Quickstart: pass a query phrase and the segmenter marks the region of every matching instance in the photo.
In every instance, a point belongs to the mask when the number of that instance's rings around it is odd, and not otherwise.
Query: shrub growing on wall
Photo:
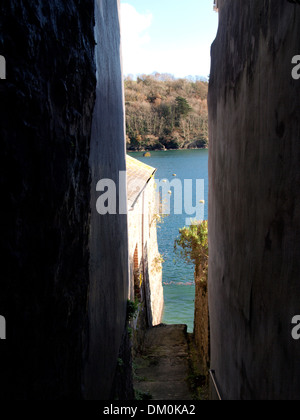
[[[199,352],[201,364],[201,374],[208,380],[208,371],[210,363],[210,336],[209,319],[208,296],[207,282],[208,276],[208,260],[209,256],[208,249],[208,221],[194,222],[191,226],[180,229],[180,236],[175,242],[175,248],[187,263],[193,263],[195,267],[195,306],[194,329],[194,337],[197,348]]]
[[[203,282],[207,282],[208,264],[208,224],[207,220],[202,222],[195,222],[191,225],[183,228],[179,230],[180,236],[176,239],[175,244],[175,250],[179,250],[180,254],[184,259],[188,263],[193,263],[195,266],[195,276],[200,277]]]

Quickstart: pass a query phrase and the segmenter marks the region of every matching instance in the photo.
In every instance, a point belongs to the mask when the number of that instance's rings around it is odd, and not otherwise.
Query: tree
[[[175,113],[176,117],[176,125],[179,126],[181,118],[186,118],[191,111],[192,109],[188,102],[185,98],[178,96],[176,99]]]
[[[187,263],[193,263],[195,266],[195,277],[200,277],[202,281],[207,281],[208,267],[208,224],[207,220],[202,222],[194,222],[191,226],[183,228],[179,230],[180,236],[175,240],[175,244],[174,246],[175,250],[180,252],[180,255],[184,258]]]
[[[126,131],[130,141],[127,146],[129,150],[155,150],[164,147],[169,148],[208,147],[208,123],[207,100],[208,83],[194,82],[184,79],[175,79],[167,75],[156,74],[151,76],[147,75],[140,75],[136,81],[129,77],[125,78]],[[142,136],[141,141],[137,141],[137,136]]]

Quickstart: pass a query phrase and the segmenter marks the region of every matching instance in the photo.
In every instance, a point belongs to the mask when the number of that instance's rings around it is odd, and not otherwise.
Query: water
[[[163,275],[165,306],[163,322],[167,324],[187,324],[189,333],[193,331],[194,313],[194,298],[195,294],[194,275],[194,267],[184,262],[180,256],[174,250],[174,242],[179,233],[179,229],[186,225],[186,220],[189,216],[184,213],[179,215],[174,214],[173,207],[171,204],[171,215],[165,218],[162,224],[158,226],[158,239],[159,251],[163,255],[165,262],[163,265]],[[180,150],[176,151],[159,151],[151,152],[151,158],[144,158],[142,153],[132,153],[129,155],[158,169],[154,178],[161,180],[166,179],[171,182],[174,179],[173,174],[183,182],[186,179],[192,179],[194,195],[196,188],[196,179],[204,179],[204,218],[207,219],[208,213],[207,209],[208,201],[208,150]]]

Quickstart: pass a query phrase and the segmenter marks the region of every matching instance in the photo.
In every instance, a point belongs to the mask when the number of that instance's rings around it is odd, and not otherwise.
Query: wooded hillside
[[[199,79],[176,79],[169,75],[156,74],[151,76],[145,75],[139,76],[136,81],[129,77],[125,79],[126,124],[127,134],[127,150],[154,150],[188,148],[204,148],[208,146],[208,120],[207,101],[208,83]]]

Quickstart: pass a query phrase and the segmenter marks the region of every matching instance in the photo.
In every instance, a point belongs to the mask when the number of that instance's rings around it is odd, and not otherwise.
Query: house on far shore
[[[162,319],[164,303],[162,280],[162,259],[158,249],[157,236],[157,221],[159,217],[158,210],[154,174],[155,176],[156,169],[141,162],[127,155],[127,180],[128,202],[128,220],[130,283],[130,294],[129,298],[133,301],[137,299],[141,303],[139,314],[134,324],[135,329],[145,329],[160,324]]]

